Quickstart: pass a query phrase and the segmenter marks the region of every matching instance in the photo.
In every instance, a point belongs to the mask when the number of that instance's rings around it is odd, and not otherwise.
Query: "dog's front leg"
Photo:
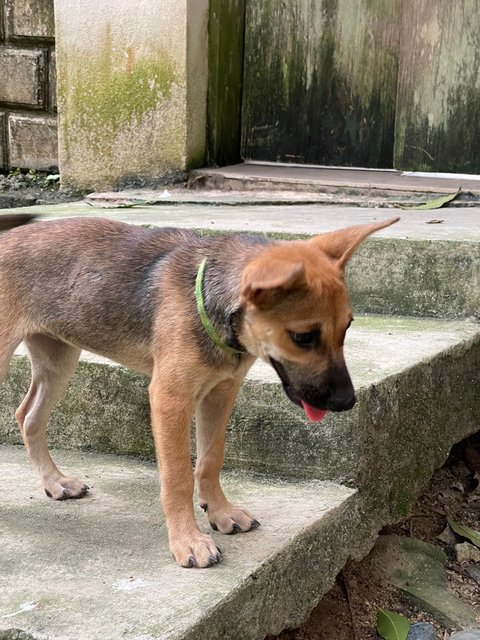
[[[248,531],[259,526],[258,521],[244,508],[229,502],[225,496],[220,484],[220,472],[223,466],[224,456],[225,432],[243,376],[227,380],[217,385],[197,406],[196,417],[197,462],[195,472],[198,484],[198,494],[200,506],[206,511],[212,528],[227,534]]]
[[[196,524],[193,506],[194,479],[190,454],[190,430],[193,411],[193,399],[180,396],[181,385],[175,390],[171,379],[165,384],[159,377],[154,375],[149,388],[153,432],[160,475],[161,491],[161,499],[167,525],[170,549],[179,565],[186,567],[206,567],[217,562],[220,558],[220,553],[211,537],[201,532]]]

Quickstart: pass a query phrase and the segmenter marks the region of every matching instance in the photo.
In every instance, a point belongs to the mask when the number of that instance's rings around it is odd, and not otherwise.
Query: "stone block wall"
[[[22,168],[44,170],[52,170],[58,166],[57,120],[56,113],[54,30],[54,0],[0,0],[0,169]]]

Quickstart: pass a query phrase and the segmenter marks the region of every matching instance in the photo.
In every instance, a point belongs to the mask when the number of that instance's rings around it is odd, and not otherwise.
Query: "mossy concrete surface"
[[[355,491],[332,483],[310,482],[288,482],[230,473],[223,480],[227,492],[234,500],[248,505],[262,523],[260,528],[245,535],[227,536],[212,532],[224,555],[221,563],[206,570],[186,570],[175,565],[169,554],[164,523],[159,506],[157,477],[155,465],[121,457],[60,451],[54,452],[57,460],[68,472],[82,475],[92,487],[89,495],[80,501],[50,502],[44,495],[22,448],[5,445],[0,447],[4,494],[0,507],[2,534],[0,608],[0,639],[69,640],[210,640],[214,638],[252,640],[300,623],[331,584],[347,558],[358,519]],[[210,531],[205,514],[198,509],[198,522],[203,530]]]

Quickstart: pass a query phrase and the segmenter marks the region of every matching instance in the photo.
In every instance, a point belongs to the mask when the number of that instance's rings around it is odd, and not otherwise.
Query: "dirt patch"
[[[449,588],[463,600],[473,607],[480,625],[480,583],[467,573],[473,563],[459,563],[455,550],[455,540],[442,534],[447,526],[447,516],[458,522],[480,531],[480,433],[453,448],[446,464],[436,472],[428,487],[418,501],[410,517],[396,526],[385,528],[382,533],[414,537],[442,548],[448,556],[447,571]],[[332,590],[322,599],[306,622],[299,629],[286,631],[275,638],[279,640],[378,640],[376,629],[377,612],[381,608],[386,608],[407,616],[411,622],[423,621],[430,622],[436,628],[438,640],[443,640],[449,637],[448,631],[406,599],[399,590],[375,579],[369,556],[360,562],[350,562],[339,575]]]
[[[32,170],[26,171],[16,170],[6,173],[0,173],[0,209],[20,207],[47,204],[52,204],[68,202],[80,199],[83,194],[68,188],[60,188],[59,174],[53,174]]]

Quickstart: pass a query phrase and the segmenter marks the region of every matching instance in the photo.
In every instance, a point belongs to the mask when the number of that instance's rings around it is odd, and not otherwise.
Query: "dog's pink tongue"
[[[301,401],[306,414],[309,419],[313,422],[315,422],[323,420],[328,412],[327,410],[319,409],[312,406],[303,401]]]

